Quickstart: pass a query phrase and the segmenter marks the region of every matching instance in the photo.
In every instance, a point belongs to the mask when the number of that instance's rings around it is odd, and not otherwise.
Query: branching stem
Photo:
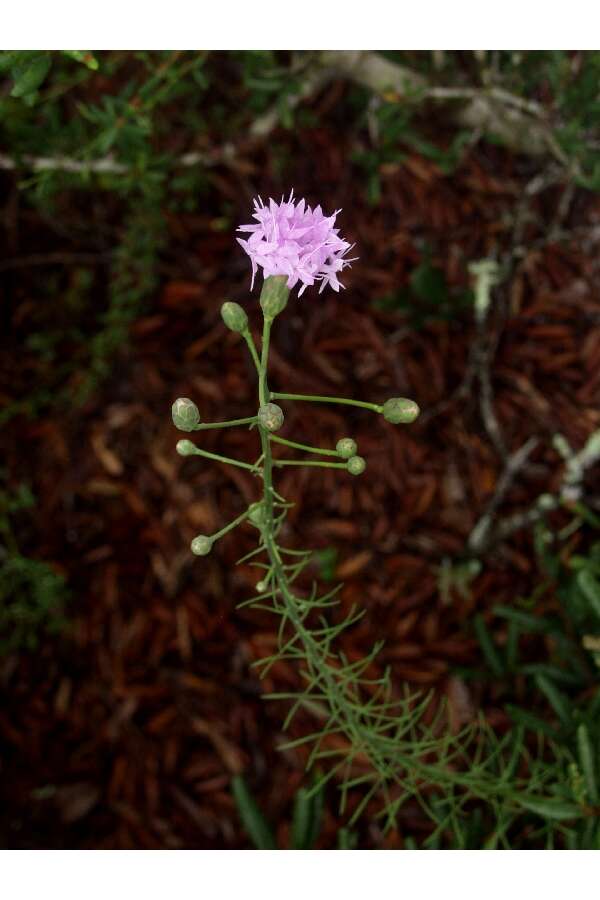
[[[270,440],[273,442],[296,449],[311,453],[338,457],[339,455],[337,451],[332,449],[320,448],[315,447],[286,439],[272,433]],[[277,395],[273,394],[272,396],[276,397]]]
[[[253,472],[257,472],[258,468],[257,464],[252,464],[237,460],[207,451],[194,446],[194,450],[188,455],[196,455],[211,459],[215,461],[243,468]]]
[[[194,431],[223,428],[246,425],[253,425],[257,423],[257,416],[249,417],[221,422],[209,423],[200,423],[194,427]]]
[[[310,402],[330,403],[353,406],[367,409],[380,414],[383,410],[383,406],[365,401],[360,401],[347,398],[332,397],[326,396],[293,394],[274,392],[271,395],[273,399],[290,400],[294,400]]]

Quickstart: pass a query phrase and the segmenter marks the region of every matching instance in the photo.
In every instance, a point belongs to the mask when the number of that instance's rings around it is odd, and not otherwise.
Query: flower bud
[[[391,398],[383,404],[382,411],[384,418],[389,422],[393,424],[410,424],[417,418],[420,412],[418,405],[412,400],[405,398]]]
[[[268,586],[267,582],[263,580],[264,581],[259,581],[256,585],[256,589],[258,593],[262,593],[266,591]]]
[[[557,505],[557,502],[554,496],[548,493],[546,493],[539,496],[537,500],[536,505],[540,510],[546,511],[555,509]]]
[[[336,445],[336,451],[341,458],[348,459],[357,453],[357,444],[352,438],[341,438]]]
[[[182,456],[189,456],[194,454],[196,449],[195,445],[189,440],[183,439],[177,442],[176,449],[177,453]]]
[[[347,462],[347,469],[351,474],[356,475],[360,475],[365,471],[366,467],[366,463],[363,457],[359,456],[352,456]]]
[[[213,540],[209,537],[205,535],[197,535],[192,541],[190,546],[193,554],[200,556],[208,555],[211,551],[213,544]]]
[[[244,332],[248,326],[248,318],[246,313],[240,305],[234,302],[226,301],[221,308],[221,315],[226,326],[231,330],[238,333]]]
[[[249,508],[248,520],[259,529],[265,524],[266,518],[266,510],[264,504],[260,502],[252,504]]]
[[[287,304],[290,290],[287,286],[288,276],[276,275],[278,276],[269,276],[264,282],[260,298],[260,303],[264,316],[268,318],[273,318],[283,311]]]
[[[282,427],[284,420],[284,415],[282,409],[276,404],[270,402],[259,408],[257,415],[259,423],[267,430],[273,432],[277,431]]]
[[[200,422],[200,414],[196,405],[189,398],[179,398],[172,404],[172,419],[175,426],[180,430],[190,432],[194,430],[196,425]]]

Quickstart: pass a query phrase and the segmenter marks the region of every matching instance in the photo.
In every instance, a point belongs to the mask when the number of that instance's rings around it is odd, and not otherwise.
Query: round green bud
[[[221,308],[221,315],[226,326],[231,330],[238,333],[244,332],[248,326],[248,318],[246,313],[240,305],[234,302],[226,301]]]
[[[267,430],[273,432],[277,431],[282,427],[284,420],[284,415],[282,409],[276,404],[270,402],[259,408],[257,415],[259,423]]]
[[[177,442],[176,449],[177,453],[182,456],[187,456],[195,454],[196,446],[189,440],[183,439]]]
[[[249,508],[248,520],[259,529],[265,524],[266,518],[266,510],[264,504],[260,502],[252,504]]]
[[[360,475],[365,471],[366,467],[366,463],[363,457],[359,456],[352,456],[347,462],[347,468],[348,472],[354,475]]]
[[[200,556],[208,555],[211,551],[213,544],[213,540],[209,537],[205,535],[198,535],[191,541],[191,550],[193,554]]]
[[[265,581],[259,581],[256,585],[256,589],[258,593],[262,593],[266,591],[269,584]]]
[[[382,412],[385,420],[393,424],[410,424],[417,418],[420,412],[418,405],[412,400],[405,398],[391,398],[383,404]]]
[[[341,438],[336,445],[336,451],[341,458],[348,459],[357,453],[357,444],[352,438]]]
[[[195,403],[187,398],[179,398],[172,404],[172,419],[175,426],[180,430],[190,432],[194,430],[196,425],[200,422],[200,413]]]
[[[287,304],[290,290],[287,286],[288,277],[284,275],[279,275],[275,276],[269,276],[264,282],[260,298],[260,303],[264,316],[269,318],[273,318],[283,311]]]
[[[546,511],[555,509],[557,505],[556,499],[549,493],[546,493],[539,496],[536,503],[537,507],[541,510]]]

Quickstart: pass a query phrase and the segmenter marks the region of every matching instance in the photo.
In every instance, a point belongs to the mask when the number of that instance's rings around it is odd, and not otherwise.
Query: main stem
[[[310,632],[305,626],[299,611],[299,603],[289,584],[274,533],[274,513],[273,460],[271,450],[270,433],[259,423],[259,428],[263,458],[263,500],[265,507],[264,523],[262,527],[262,535],[265,547],[274,575],[274,579],[284,601],[287,615],[292,626],[299,635],[306,648],[310,662],[321,669],[321,678],[328,687],[332,713],[352,737],[355,747],[363,747],[363,737],[357,722],[343,715],[344,703],[341,695],[343,689],[336,680],[330,666],[318,664],[322,662],[319,646]],[[264,322],[259,379],[259,401],[262,406],[268,401],[270,396],[267,379],[269,342],[272,319],[266,316]]]
[[[273,483],[272,479],[273,465],[269,431],[259,423],[258,427],[261,440],[261,446],[263,458],[262,472],[263,482],[263,497],[265,508],[265,535],[267,531],[272,539],[273,521]],[[268,402],[269,394],[267,378],[268,372],[268,361],[270,334],[272,318],[265,316],[263,329],[259,377],[259,406],[263,406]]]

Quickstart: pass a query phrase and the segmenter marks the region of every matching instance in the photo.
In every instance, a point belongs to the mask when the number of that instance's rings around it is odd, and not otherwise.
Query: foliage
[[[432,263],[430,253],[426,251],[423,259],[410,275],[408,286],[398,290],[373,302],[375,307],[385,310],[402,311],[413,328],[423,328],[428,322],[439,320],[451,321],[464,310],[472,307],[473,299],[472,291],[466,290],[451,290],[446,281],[443,271]]]
[[[600,53],[595,51],[575,54],[565,51],[556,50],[518,53],[503,52],[498,55],[498,77],[501,83],[524,99],[539,95],[548,106],[550,121],[556,141],[563,153],[566,161],[578,183],[592,190],[600,189],[600,150],[597,139],[600,122],[600,97],[598,93],[598,84],[600,77]]]
[[[0,656],[19,650],[35,650],[44,632],[55,633],[61,629],[64,623],[63,615],[67,594],[64,578],[56,573],[47,563],[23,556],[18,550],[11,520],[17,513],[31,508],[35,501],[28,487],[22,484],[14,493],[0,492],[0,533],[4,546],[0,545]]]
[[[600,697],[598,671],[600,657],[600,543],[592,542],[587,553],[570,554],[564,538],[552,535],[546,524],[538,524],[536,541],[543,580],[532,597],[518,599],[514,607],[498,606],[493,608],[493,618],[486,623],[481,616],[475,619],[474,629],[482,650],[485,666],[470,675],[482,681],[493,679],[494,689],[518,729],[538,740],[542,735],[553,753],[542,757],[550,781],[554,783],[557,794],[550,804],[535,802],[528,806],[547,820],[535,830],[534,837],[548,848],[600,849],[600,834],[598,785],[600,776]],[[573,534],[573,526],[580,529],[585,518],[577,516],[564,532]],[[580,816],[572,816],[573,803],[579,807]],[[596,518],[590,511],[581,509],[586,518]],[[559,604],[550,604],[555,592]],[[541,606],[549,607],[543,614],[539,610]],[[542,658],[532,663],[532,655]],[[501,635],[501,643],[493,635]]]
[[[302,787],[296,792],[293,802],[289,850],[306,850],[313,849],[320,835],[324,798],[324,791],[321,785],[314,793]],[[232,792],[240,818],[256,849],[268,850],[277,849],[276,839],[268,822],[258,805],[242,776],[237,774],[232,780]],[[340,828],[338,835],[338,849],[352,849],[351,845],[355,842],[356,836],[346,828]]]

